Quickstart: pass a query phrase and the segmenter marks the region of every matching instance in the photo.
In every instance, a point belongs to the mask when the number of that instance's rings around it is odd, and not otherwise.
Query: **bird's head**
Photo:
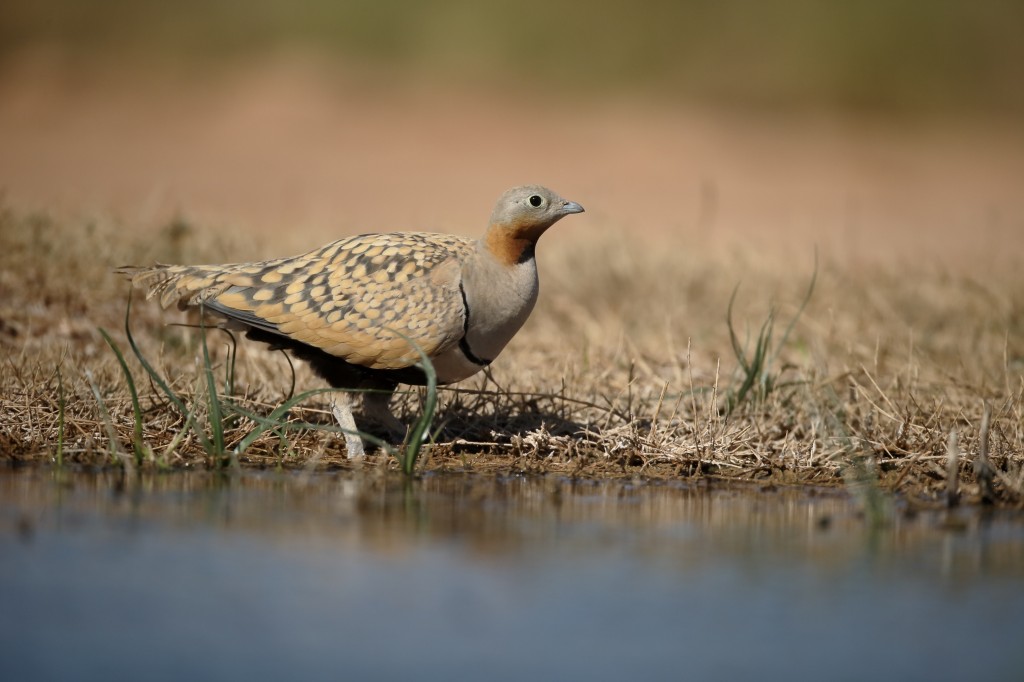
[[[491,215],[488,231],[485,236],[485,245],[500,261],[514,263],[532,255],[533,248],[542,234],[556,222],[567,215],[584,212],[583,207],[578,203],[564,199],[550,189],[535,184],[510,189],[500,197]]]

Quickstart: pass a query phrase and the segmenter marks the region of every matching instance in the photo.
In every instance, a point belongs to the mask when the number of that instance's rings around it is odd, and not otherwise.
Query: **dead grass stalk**
[[[955,490],[957,500],[1020,506],[1024,481],[1024,284],[1016,272],[986,272],[986,280],[932,263],[905,262],[899,267],[822,255],[809,288],[794,271],[791,258],[715,246],[648,249],[610,234],[571,249],[551,247],[539,255],[545,290],[534,317],[490,372],[448,389],[407,391],[398,395],[398,413],[415,427],[398,456],[372,455],[363,466],[435,469],[567,474],[573,476],[655,476],[759,481],[767,485],[847,486],[881,517],[880,493],[893,491],[920,504],[945,505]],[[210,343],[202,320],[144,305],[132,306],[132,330],[124,322],[128,288],[109,270],[126,262],[173,259],[184,248],[199,261],[242,260],[273,255],[275,246],[207,239],[184,221],[137,236],[113,223],[74,224],[0,210],[0,346],[0,456],[12,462],[43,461],[145,468],[229,466],[319,468],[349,467],[320,386],[307,369],[253,343]],[[749,327],[759,330],[751,353],[739,341]],[[792,320],[777,341],[770,336],[774,320]],[[757,294],[741,298],[733,294],[741,278]],[[947,445],[951,433],[958,439],[955,463]],[[960,451],[974,466],[960,466]]]

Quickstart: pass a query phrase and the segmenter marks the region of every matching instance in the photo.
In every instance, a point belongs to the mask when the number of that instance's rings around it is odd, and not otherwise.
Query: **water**
[[[74,473],[30,468],[0,471],[0,680],[403,679],[684,679],[703,680],[1024,679],[1024,517],[1011,513],[894,513],[889,524],[875,529],[863,519],[854,503],[842,495],[542,478],[436,475],[410,483],[377,474],[240,474],[173,473],[126,481],[114,472]]]

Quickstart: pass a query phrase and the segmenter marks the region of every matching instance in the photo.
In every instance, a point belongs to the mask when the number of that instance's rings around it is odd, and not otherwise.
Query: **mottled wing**
[[[460,289],[461,265],[473,250],[473,242],[458,236],[422,233],[364,234],[340,240],[301,256],[256,263],[216,266],[157,266],[153,268],[124,268],[119,271],[160,299],[162,305],[203,306],[240,323],[302,342],[352,363],[376,369],[399,369],[418,363],[419,355],[404,335],[432,357],[457,343],[464,333],[465,309]]]

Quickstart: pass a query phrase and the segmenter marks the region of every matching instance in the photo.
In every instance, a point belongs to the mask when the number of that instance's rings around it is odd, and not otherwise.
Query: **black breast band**
[[[473,363],[480,366],[487,366],[493,361],[489,359],[482,359],[473,352],[468,341],[468,335],[470,320],[470,308],[463,284],[461,281],[459,287],[465,311],[464,322],[464,333],[459,343],[459,347],[465,357]]]

